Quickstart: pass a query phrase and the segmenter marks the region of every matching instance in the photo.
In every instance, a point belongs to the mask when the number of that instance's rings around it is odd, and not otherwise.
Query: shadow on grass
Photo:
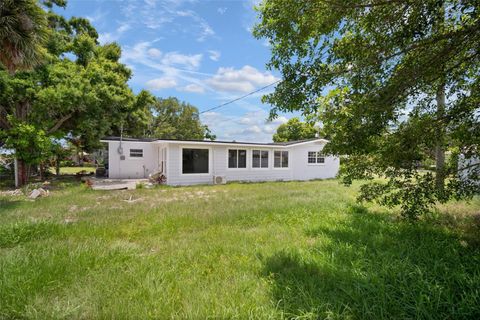
[[[20,206],[22,202],[23,201],[17,200],[10,200],[0,199],[0,214],[3,212],[14,209]]]
[[[307,231],[307,235],[311,237],[315,244],[310,250],[289,250],[279,251],[265,260],[263,274],[271,282],[273,303],[277,306],[283,317],[308,319],[329,318],[380,319],[389,318],[432,318],[480,319],[480,252],[476,249],[463,247],[455,234],[445,229],[437,228],[424,224],[411,225],[407,223],[389,221],[385,216],[372,214],[362,207],[352,207],[351,213],[346,220],[334,226],[313,228]]]

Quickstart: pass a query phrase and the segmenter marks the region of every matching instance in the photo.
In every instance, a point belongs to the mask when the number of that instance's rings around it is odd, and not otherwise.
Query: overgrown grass
[[[480,319],[480,252],[475,225],[480,206],[479,198],[469,203],[454,203],[441,207],[438,213],[415,225],[399,220],[396,213],[375,207],[361,207],[354,203],[357,186],[345,189],[334,180],[306,182],[270,183],[147,189],[108,192],[92,191],[74,182],[63,181],[63,185],[54,185],[50,197],[31,202],[21,197],[0,197],[0,318],[82,319],[103,318],[137,319],[188,318],[334,319],[439,318]]]
[[[95,171],[95,167],[91,167],[86,166],[82,167],[60,167],[60,174],[63,175],[73,175],[78,173],[84,171],[88,173],[94,173]],[[50,171],[53,174],[55,174],[55,168],[51,166]]]

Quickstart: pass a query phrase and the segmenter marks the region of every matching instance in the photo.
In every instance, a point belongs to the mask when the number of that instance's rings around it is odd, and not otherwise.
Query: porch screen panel
[[[247,151],[245,150],[238,150],[238,168],[246,168],[247,155]]]
[[[268,168],[268,156],[269,152],[267,151],[261,151],[261,167],[264,168]]]
[[[253,150],[252,153],[252,167],[255,168],[260,168],[260,150]]]
[[[231,168],[237,168],[237,150],[229,150],[228,153],[228,167]]]

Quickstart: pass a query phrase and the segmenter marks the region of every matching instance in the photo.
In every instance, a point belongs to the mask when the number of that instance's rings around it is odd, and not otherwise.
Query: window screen
[[[308,154],[308,163],[311,164],[321,164],[325,163],[325,159],[324,155],[320,152],[313,151],[309,151]]]
[[[246,150],[242,150],[230,149],[232,150],[228,150],[228,168],[246,168]]]
[[[288,168],[288,151],[275,151],[274,154],[274,167],[277,168]]]
[[[182,150],[182,174],[192,174],[209,173],[209,149],[191,149],[187,148]]]
[[[269,152],[265,150],[253,150],[252,153],[252,167],[255,168],[268,168],[268,154]]]
[[[130,149],[130,157],[135,157],[139,158],[143,157],[143,149]]]

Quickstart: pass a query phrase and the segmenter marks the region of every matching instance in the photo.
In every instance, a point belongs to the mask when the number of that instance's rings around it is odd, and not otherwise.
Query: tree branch
[[[54,132],[60,128],[63,124],[64,123],[68,120],[73,116],[73,113],[71,113],[63,117],[51,128],[47,131],[47,134],[50,134]]]
[[[5,129],[5,130],[10,128],[10,124],[4,119],[2,118],[4,117],[0,117],[0,128]]]
[[[466,170],[477,167],[480,167],[480,162],[478,163],[474,163],[464,167],[460,168],[457,168],[459,169],[455,172],[458,172]]]
[[[11,127],[10,125],[4,116],[4,114],[6,115],[7,113],[4,107],[2,106],[0,106],[0,128],[7,129],[9,129]]]

